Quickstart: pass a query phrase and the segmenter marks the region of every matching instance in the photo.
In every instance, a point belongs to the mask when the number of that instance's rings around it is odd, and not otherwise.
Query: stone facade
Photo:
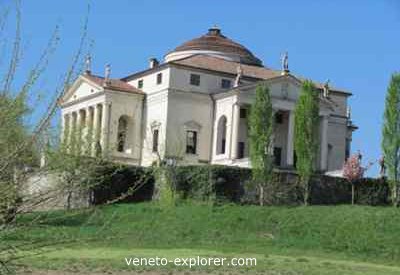
[[[273,70],[262,66],[261,61],[245,48],[222,35],[220,31],[213,28],[206,35],[188,42],[166,55],[164,62],[160,64],[152,59],[149,69],[131,75],[121,79],[104,78],[92,75],[89,70],[78,78],[74,84],[66,93],[62,101],[63,138],[68,145],[73,135],[79,128],[79,135],[86,134],[92,142],[91,149],[85,153],[94,155],[96,151],[106,152],[116,161],[137,165],[147,166],[158,160],[175,158],[180,164],[200,164],[205,163],[244,166],[249,167],[248,125],[248,110],[255,98],[255,89],[258,83],[263,82],[270,87],[275,112],[274,153],[277,167],[290,170],[295,164],[295,155],[293,142],[294,126],[294,110],[300,91],[303,80],[286,70]],[[347,100],[351,93],[329,86],[329,94],[321,83],[314,82],[321,94],[320,105],[320,149],[317,166],[322,171],[340,170],[346,157],[349,153],[352,133],[357,128],[351,123]],[[213,45],[213,36],[217,37],[218,45]]]

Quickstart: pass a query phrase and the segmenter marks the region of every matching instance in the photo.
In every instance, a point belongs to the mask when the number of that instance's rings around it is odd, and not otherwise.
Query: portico
[[[73,151],[75,150],[82,154],[94,156],[98,153],[105,150],[107,142],[107,126],[109,119],[109,112],[110,104],[104,103],[99,103],[97,104],[91,105],[84,108],[73,110],[66,110],[63,114],[63,142],[67,147],[67,151]]]
[[[62,111],[62,141],[67,151],[71,153],[84,155],[110,157],[125,162],[133,164],[139,164],[140,154],[141,149],[140,146],[142,133],[141,124],[135,122],[136,118],[141,120],[142,112],[143,93],[130,86],[131,90],[127,90],[113,82],[105,83],[104,79],[93,76],[90,73],[82,76],[71,88],[66,94],[64,99]],[[87,84],[91,85],[91,89],[87,91]],[[85,92],[79,91],[83,88],[86,88]],[[130,103],[127,107],[126,103]]]
[[[236,88],[231,94],[215,95],[216,101],[216,117],[214,125],[214,147],[212,159],[212,163],[219,164],[225,164],[250,167],[249,152],[248,117],[254,95],[255,85],[240,90]],[[271,153],[274,157],[274,163],[277,168],[288,169],[293,169],[295,165],[294,136],[295,116],[295,102],[286,100],[272,91],[273,96],[274,126],[273,140],[271,148]],[[326,171],[328,167],[328,137],[329,109],[329,105],[325,104],[321,106],[320,115],[320,140],[319,153],[316,164],[317,170]]]

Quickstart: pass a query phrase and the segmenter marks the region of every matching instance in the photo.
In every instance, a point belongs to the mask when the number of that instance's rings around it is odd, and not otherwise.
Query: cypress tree
[[[399,166],[400,150],[400,74],[398,73],[392,75],[390,84],[387,90],[384,115],[384,120],[382,132],[382,148],[386,165],[387,165],[389,183],[391,187],[391,200],[394,206],[398,206],[399,202],[399,189],[398,185],[400,168]]]
[[[309,196],[309,182],[312,175],[315,170],[315,163],[318,150],[319,110],[319,95],[312,82],[307,80],[303,84],[301,91],[295,110],[295,138],[294,143],[297,159],[296,168],[299,175],[300,181],[304,189],[304,204],[307,205]]]
[[[272,103],[269,88],[263,84],[259,84],[256,89],[255,101],[251,109],[249,121],[250,151],[250,156],[252,167],[252,175],[254,183],[256,184],[259,197],[260,206],[264,204],[264,191],[267,184],[271,181],[273,165],[271,150],[273,129],[273,114]]]

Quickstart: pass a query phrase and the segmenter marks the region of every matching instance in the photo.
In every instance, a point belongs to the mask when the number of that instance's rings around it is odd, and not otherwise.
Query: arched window
[[[117,143],[117,151],[119,152],[123,152],[125,151],[126,143],[128,128],[128,120],[125,116],[121,116],[119,119],[118,124]]]
[[[227,120],[225,116],[221,116],[218,122],[217,135],[217,142],[216,146],[217,146],[216,150],[217,154],[225,154],[226,150],[226,134],[227,124]]]

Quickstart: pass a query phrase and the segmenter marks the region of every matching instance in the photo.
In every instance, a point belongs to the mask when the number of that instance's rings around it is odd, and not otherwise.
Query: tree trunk
[[[309,196],[309,181],[307,178],[304,183],[304,206],[308,206]]]
[[[398,188],[399,190],[397,182],[395,182],[393,187],[392,190],[392,203],[394,207],[398,207],[399,203]]]
[[[66,207],[68,211],[69,210],[71,209],[71,203],[72,191],[68,191],[67,196],[67,203]]]
[[[395,170],[394,177],[394,182],[392,188],[392,203],[394,207],[398,207],[399,202],[398,193],[398,174],[399,166],[398,157],[397,157],[399,154],[399,149],[397,146],[396,151],[394,166]]]
[[[352,195],[351,193],[352,197],[351,200],[351,204],[354,205],[355,201],[355,186],[353,182],[351,185],[352,189],[351,190]]]
[[[259,185],[259,202],[260,206],[263,206],[264,204],[264,187],[261,185]]]

